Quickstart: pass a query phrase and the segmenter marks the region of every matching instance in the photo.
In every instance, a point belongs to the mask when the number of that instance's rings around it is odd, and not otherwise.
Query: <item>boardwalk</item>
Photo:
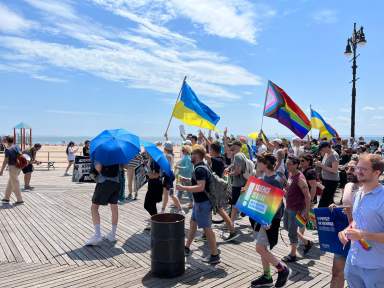
[[[4,205],[0,207],[0,287],[156,287],[249,287],[251,281],[262,272],[260,260],[255,251],[252,232],[248,228],[248,222],[246,218],[239,222],[242,235],[235,244],[220,243],[222,262],[214,268],[201,262],[201,256],[207,255],[208,251],[204,243],[194,243],[192,248],[193,254],[188,260],[185,274],[181,277],[167,280],[152,277],[150,273],[150,234],[143,231],[148,215],[143,208],[144,191],[140,191],[139,200],[125,204],[120,206],[120,219],[117,233],[119,242],[114,246],[106,242],[99,247],[83,247],[83,242],[94,233],[89,211],[93,185],[71,183],[69,178],[62,177],[63,170],[35,172],[32,184],[37,188],[32,192],[23,192],[25,205],[20,206]],[[287,287],[329,287],[332,255],[321,253],[316,244],[307,257],[290,266],[293,272]],[[281,258],[289,252],[287,235],[283,230],[282,234],[285,242],[280,239],[279,244],[273,252]],[[108,208],[102,207],[101,211],[103,232],[108,233],[110,212]],[[0,177],[0,193],[4,192],[7,175]],[[219,242],[222,231],[215,228]],[[316,234],[311,237],[316,241]]]

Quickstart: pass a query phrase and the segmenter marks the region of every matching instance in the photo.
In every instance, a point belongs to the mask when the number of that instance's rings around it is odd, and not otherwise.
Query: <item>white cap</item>
[[[279,144],[282,144],[283,143],[281,139],[277,138],[276,138],[271,141],[272,143],[275,142]]]

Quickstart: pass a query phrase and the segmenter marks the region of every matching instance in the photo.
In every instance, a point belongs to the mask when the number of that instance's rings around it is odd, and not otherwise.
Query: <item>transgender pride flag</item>
[[[271,81],[269,81],[266,96],[264,112],[264,116],[265,116],[277,119],[278,121],[289,129],[296,135],[301,138],[303,138],[307,135],[311,128],[311,123],[305,114],[295,102],[288,96],[284,90]]]

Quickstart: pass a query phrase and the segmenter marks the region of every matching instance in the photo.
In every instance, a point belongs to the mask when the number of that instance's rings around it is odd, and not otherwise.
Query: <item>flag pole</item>
[[[261,133],[263,126],[264,118],[264,114],[267,101],[267,97],[269,84],[269,80],[267,86],[266,90],[265,99],[262,113],[262,117],[261,124],[260,133]]]
[[[312,124],[312,120],[311,121],[311,137],[313,140],[313,131]],[[312,107],[310,103],[310,118],[312,119]]]
[[[179,100],[181,96],[182,88],[186,80],[187,76],[185,76],[183,80],[182,85],[180,89],[179,93],[174,106],[172,112],[171,116],[168,123],[166,130],[164,134],[164,138],[165,136],[166,140],[168,140],[168,136],[167,134],[172,120],[174,111],[177,103]]]

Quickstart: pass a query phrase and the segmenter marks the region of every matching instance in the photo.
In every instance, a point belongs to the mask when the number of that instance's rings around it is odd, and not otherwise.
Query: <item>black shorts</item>
[[[237,202],[240,196],[242,187],[232,187],[232,196],[231,203],[232,205],[236,205]]]
[[[113,181],[108,181],[108,180],[102,183],[97,183],[92,199],[92,203],[95,204],[100,205],[117,204],[119,199],[120,185],[121,184]]]
[[[167,189],[165,190],[169,190],[173,189],[174,184],[170,177],[166,175],[164,175],[163,182],[163,187]]]
[[[22,172],[25,174],[32,173],[34,170],[34,168],[32,164],[28,164],[27,166],[22,169]]]

